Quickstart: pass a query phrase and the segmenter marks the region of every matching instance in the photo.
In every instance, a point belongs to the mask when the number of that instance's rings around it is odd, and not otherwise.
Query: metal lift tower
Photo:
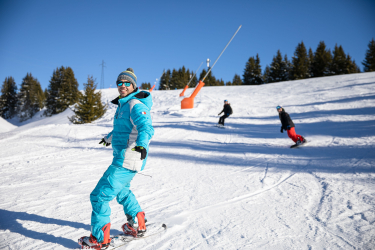
[[[100,89],[104,89],[105,84],[104,83],[104,67],[106,67],[105,64],[104,60],[102,60],[102,64],[100,64],[102,67],[101,76]]]

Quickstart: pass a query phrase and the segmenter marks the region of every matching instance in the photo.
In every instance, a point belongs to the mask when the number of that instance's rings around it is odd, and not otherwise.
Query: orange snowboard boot
[[[102,229],[102,230],[104,234],[103,242],[98,242],[96,238],[95,238],[91,233],[89,237],[87,236],[81,237],[78,241],[79,245],[81,245],[81,249],[101,249],[105,247],[109,246],[111,240],[110,237],[110,227],[111,223],[107,223]]]
[[[122,229],[125,235],[129,235],[135,237],[142,237],[146,231],[146,227],[145,223],[146,223],[145,217],[145,213],[143,212],[139,212],[136,217],[134,221],[131,216],[127,216],[128,218],[128,223],[125,223],[122,227]]]

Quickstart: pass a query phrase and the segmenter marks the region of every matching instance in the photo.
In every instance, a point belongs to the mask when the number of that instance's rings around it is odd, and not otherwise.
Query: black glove
[[[103,146],[107,146],[106,147],[110,145],[112,143],[107,143],[103,137],[102,139],[99,143],[99,144],[103,144]]]
[[[283,127],[281,127],[281,131],[279,132],[283,133]]]
[[[141,157],[140,159],[142,160],[146,158],[147,152],[147,151],[144,147],[140,146],[137,146],[133,148],[132,151],[136,151],[141,153]]]

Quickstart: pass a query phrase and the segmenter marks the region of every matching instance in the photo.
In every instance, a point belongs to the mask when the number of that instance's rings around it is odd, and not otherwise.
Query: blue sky
[[[48,86],[53,70],[61,66],[71,66],[82,89],[88,75],[94,75],[99,85],[101,77],[101,61],[105,60],[106,66],[104,73],[105,87],[113,87],[118,74],[129,67],[133,68],[138,78],[138,84],[150,81],[152,85],[165,69],[185,67],[195,71],[202,62],[209,58],[214,61],[239,26],[243,26],[213,69],[213,76],[230,82],[235,74],[242,75],[247,60],[258,53],[260,57],[262,68],[271,63],[273,57],[279,49],[291,59],[298,43],[303,41],[307,48],[311,47],[315,51],[319,41],[325,41],[328,48],[333,49],[336,43],[343,46],[345,52],[350,54],[363,71],[362,63],[369,41],[375,37],[375,4],[374,0],[259,1],[194,1],[166,1],[66,0],[62,1],[46,0],[21,1],[16,0],[0,0],[0,76],[1,84],[7,76],[13,76],[18,86],[29,71],[38,79],[44,89]]]

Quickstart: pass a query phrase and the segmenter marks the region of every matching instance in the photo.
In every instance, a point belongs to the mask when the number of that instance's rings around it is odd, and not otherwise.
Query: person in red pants
[[[295,130],[295,126],[288,113],[286,112],[285,111],[283,107],[279,106],[276,107],[276,108],[279,113],[279,118],[281,122],[282,126],[281,127],[281,131],[279,132],[283,133],[283,130],[286,130],[289,137],[290,138],[298,145],[302,143],[305,143],[306,141],[304,137],[298,134],[296,134]]]

